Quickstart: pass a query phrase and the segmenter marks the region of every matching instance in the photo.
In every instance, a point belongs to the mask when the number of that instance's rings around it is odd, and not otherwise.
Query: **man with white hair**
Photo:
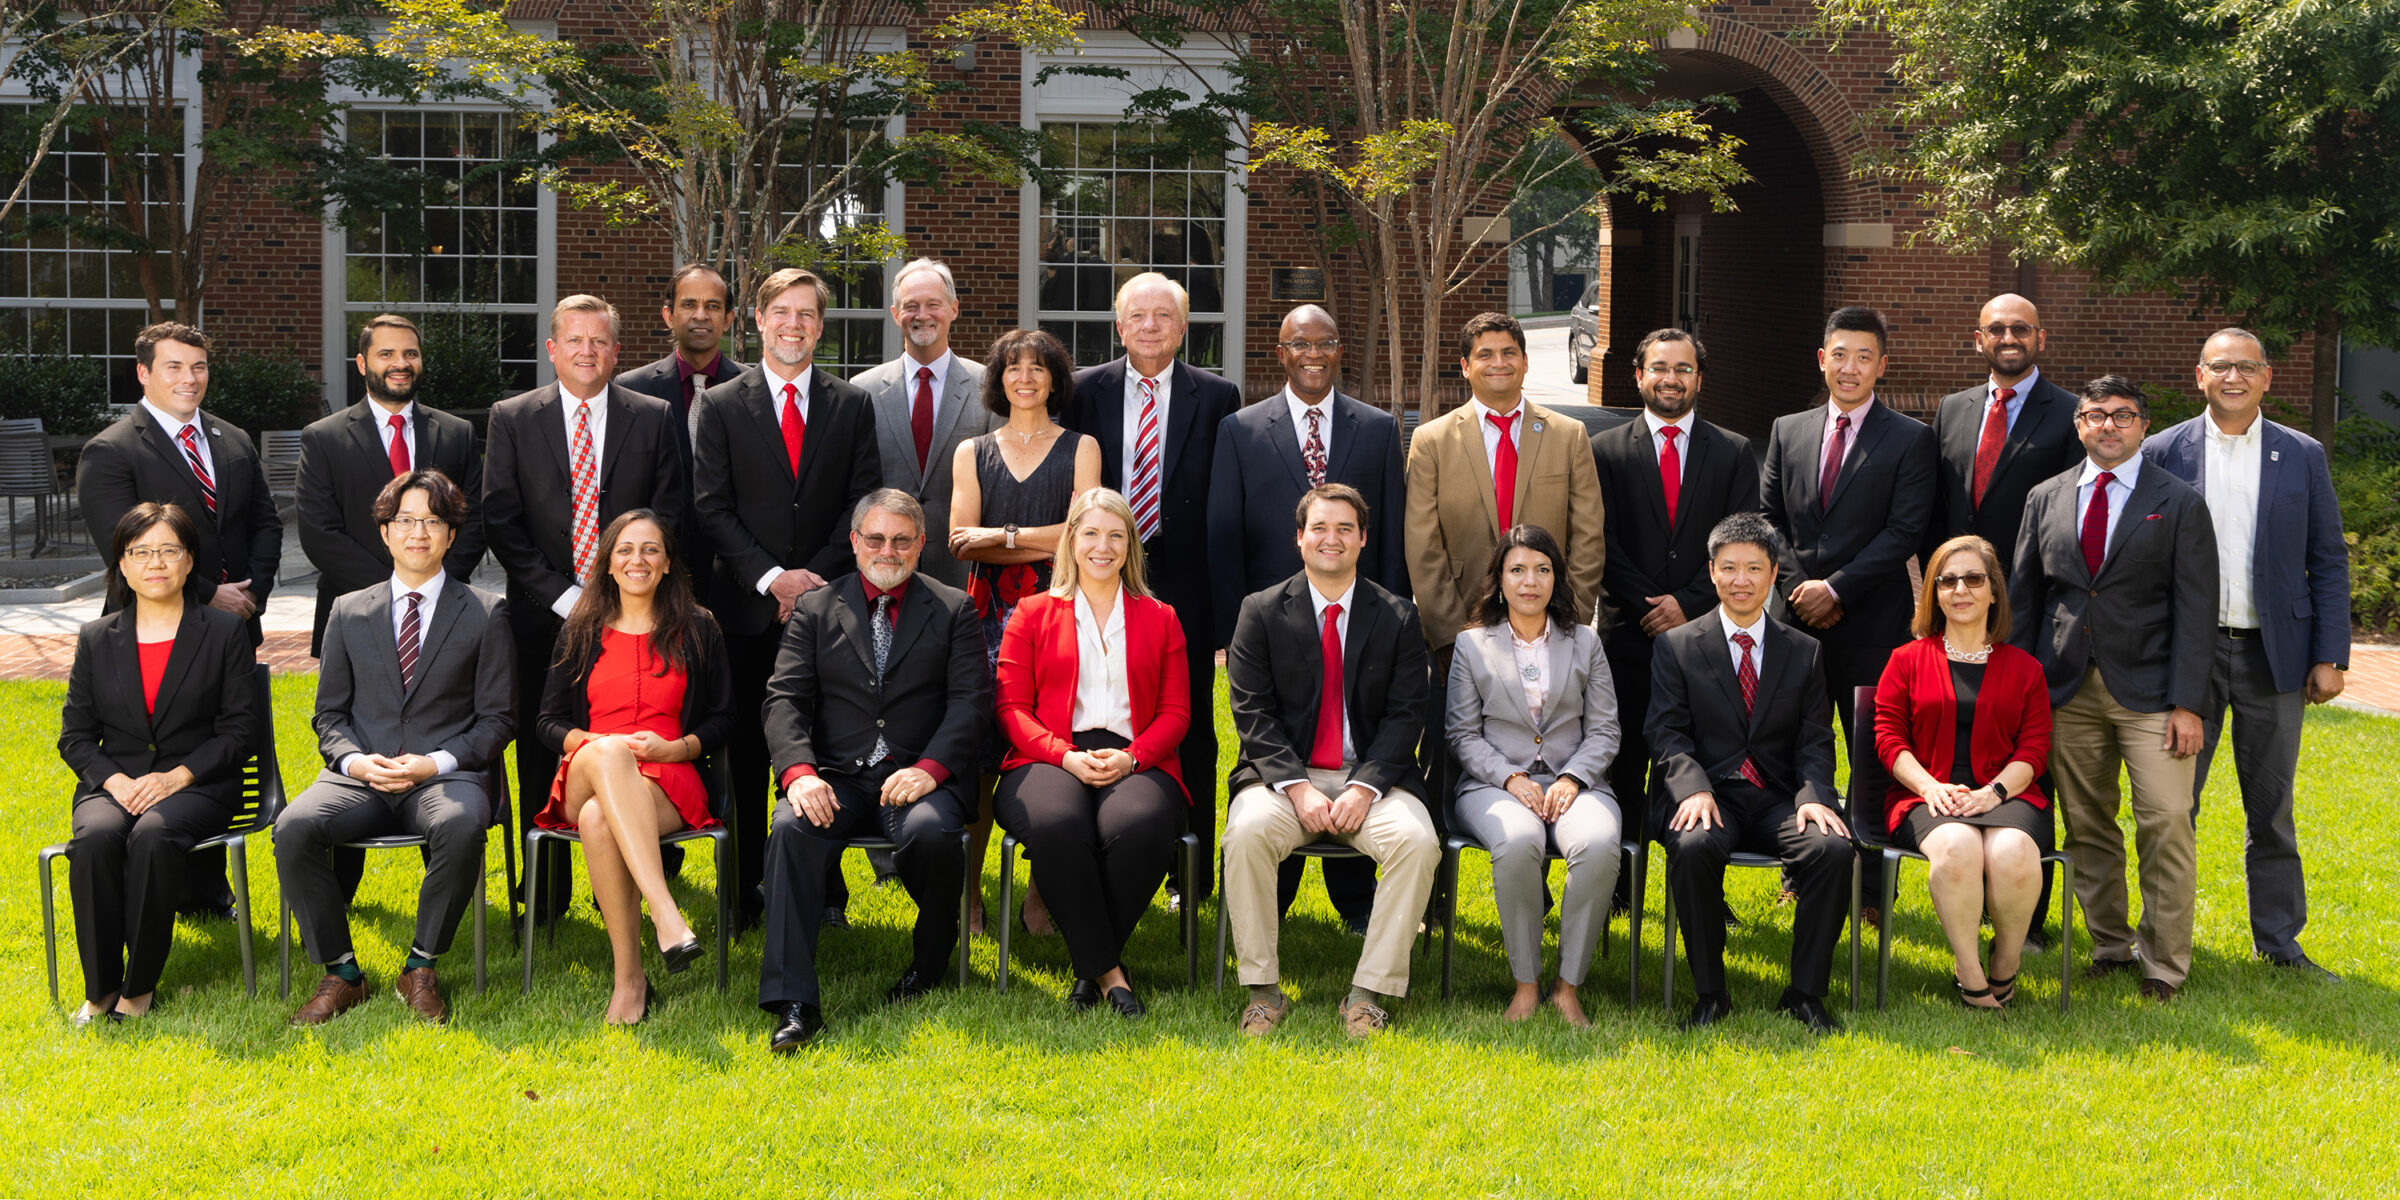
[[[946,531],[948,527],[956,445],[991,431],[1000,421],[978,400],[984,366],[955,354],[950,342],[951,328],[961,312],[952,269],[938,260],[921,257],[901,267],[893,283],[890,314],[906,339],[902,356],[858,374],[851,383],[867,392],[873,401],[883,484],[908,493],[923,506],[929,530]],[[925,547],[918,571],[959,589],[966,587],[967,567],[951,555],[946,539],[938,535]]]

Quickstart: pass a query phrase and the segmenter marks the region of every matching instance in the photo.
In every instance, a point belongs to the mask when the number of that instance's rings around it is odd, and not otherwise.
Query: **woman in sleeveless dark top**
[[[1062,344],[1047,332],[1018,330],[1001,335],[987,355],[981,397],[988,410],[1007,419],[999,429],[958,445],[954,458],[949,547],[954,557],[968,565],[968,593],[981,619],[989,669],[996,661],[1003,631],[1019,600],[1048,588],[1051,561],[1072,497],[1101,484],[1101,450],[1093,438],[1064,430],[1055,418],[1072,392],[1072,362]],[[971,859],[978,877],[991,822],[989,794],[1006,741],[994,730],[988,747]],[[1049,923],[1036,895],[1028,894],[1025,909],[1029,929],[1046,933]],[[983,900],[978,887],[972,894],[971,932],[983,931]]]

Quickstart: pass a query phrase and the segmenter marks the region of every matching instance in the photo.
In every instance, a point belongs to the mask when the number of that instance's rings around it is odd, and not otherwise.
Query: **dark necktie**
[[[2103,471],[2098,476],[2083,520],[2080,539],[2083,556],[2090,576],[2096,579],[2104,562],[2107,542],[2109,506],[2108,490],[2114,479],[2113,472]]]
[[[880,688],[885,675],[893,639],[891,616],[892,596],[888,593],[877,597],[870,622],[877,683]],[[875,747],[867,761],[867,766],[874,767],[889,755],[888,744],[880,733]]]
[[[1308,435],[1303,447],[1303,460],[1311,487],[1321,486],[1325,481],[1327,458],[1321,430],[1322,411],[1319,406],[1311,405],[1306,408],[1308,420]]]
[[[1838,480],[1846,451],[1851,419],[1847,414],[1836,417],[1834,434],[1828,441],[1827,451],[1820,479],[1820,509],[1829,508]]]
[[[1980,506],[2006,440],[2007,430],[2007,404],[2016,394],[2015,388],[1996,388],[1979,439],[1974,458],[1971,501],[1976,507]]]
[[[1339,770],[1343,765],[1342,711],[1344,683],[1341,639],[1337,622],[1342,611],[1342,605],[1333,604],[1326,607],[1321,636],[1321,651],[1324,677],[1317,723],[1308,765],[1316,769]]]
[[[1659,433],[1665,443],[1658,460],[1667,518],[1670,526],[1674,523],[1679,501],[1681,466],[1676,440],[1682,432],[1678,427],[1669,425],[1660,427]]]
[[[422,595],[413,591],[406,594],[407,608],[403,618],[398,637],[398,657],[404,693],[413,687],[420,650],[421,626],[420,608]]]
[[[930,385],[932,370],[921,365],[916,372],[917,385],[911,409],[911,430],[921,475],[925,471],[931,445],[934,420],[934,406]]]
[[[1758,673],[1752,651],[1756,643],[1747,632],[1735,632],[1731,639],[1741,652],[1737,675],[1742,695],[1746,719],[1753,713],[1758,684]],[[1739,770],[1742,777],[1754,786],[1762,788],[1766,786],[1763,776],[1750,758],[1746,756]]]

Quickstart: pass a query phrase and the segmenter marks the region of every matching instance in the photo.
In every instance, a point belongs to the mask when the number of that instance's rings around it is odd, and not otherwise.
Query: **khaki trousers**
[[[1279,982],[1277,876],[1280,863],[1302,845],[1322,839],[1355,847],[1380,864],[1381,877],[1353,984],[1387,996],[1406,996],[1409,978],[1409,956],[1440,864],[1440,844],[1429,814],[1419,799],[1401,789],[1391,789],[1373,802],[1359,830],[1347,835],[1312,835],[1303,828],[1291,801],[1264,785],[1252,785],[1232,797],[1223,840],[1224,863],[1221,902],[1225,904],[1243,985]],[[1337,797],[1349,778],[1346,771],[1311,769],[1308,779],[1329,797]]]
[[[2165,748],[2168,713],[2137,713],[2115,702],[2096,667],[2089,669],[2076,695],[2055,711],[2050,766],[2065,826],[2064,849],[2073,857],[2075,887],[2093,943],[2094,958],[2125,959],[2139,953],[2145,975],[2181,987],[2191,969],[2197,857],[2191,813],[2197,759],[2176,759]],[[2137,931],[2129,927],[2125,846],[2118,820],[2121,799],[2119,767],[2129,776],[2143,913]]]

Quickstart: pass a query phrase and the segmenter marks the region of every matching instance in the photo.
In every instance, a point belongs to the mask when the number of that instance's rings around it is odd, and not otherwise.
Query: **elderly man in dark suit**
[[[2190,971],[2196,867],[2191,801],[2218,634],[2219,578],[2216,536],[2207,505],[2198,492],[2166,470],[2146,467],[2140,449],[2148,428],[2147,396],[2132,380],[2110,374],[2083,386],[2076,415],[2086,462],[2037,486],[2029,496],[2010,584],[2015,643],[2042,662],[2055,711],[2050,765],[2067,831],[2065,842],[2093,946],[2092,976],[2140,970],[2142,995],[2163,1003],[2177,995]],[[2143,911],[2138,933],[2129,927],[2123,838],[2118,825],[2120,771],[2130,776]]]
[[[661,317],[674,342],[670,355],[616,376],[616,386],[665,401],[675,413],[679,449],[690,471],[697,398],[710,387],[732,380],[744,367],[722,352],[722,341],[736,320],[731,291],[721,274],[703,263],[681,265],[670,277]]]
[[[1189,296],[1182,285],[1162,274],[1147,271],[1125,281],[1115,296],[1116,330],[1126,356],[1076,373],[1074,394],[1059,419],[1065,428],[1094,437],[1102,449],[1102,483],[1124,495],[1133,509],[1153,592],[1174,610],[1185,635],[1192,722],[1180,749],[1181,777],[1192,790],[1191,831],[1202,841],[1200,879],[1187,881],[1182,903],[1198,903],[1207,896],[1216,822],[1215,784],[1219,754],[1214,721],[1202,717],[1214,711],[1214,657],[1218,644],[1208,549],[1208,506],[1217,428],[1241,405],[1240,389],[1221,377],[1178,360],[1189,322]]]
[[[2077,396],[2046,377],[2039,368],[2047,337],[2035,305],[2013,292],[1992,298],[1980,310],[1973,336],[1977,350],[1990,369],[1986,382],[1942,398],[1934,424],[1938,451],[1936,508],[1919,546],[1928,555],[1943,542],[1961,535],[1978,535],[1991,542],[2004,566],[2012,562],[2027,494],[2035,485],[2075,465],[2085,455],[2072,419]]]
[[[604,562],[598,531],[623,511],[650,507],[689,532],[687,475],[675,446],[675,418],[664,401],[610,385],[616,362],[619,322],[615,309],[597,296],[577,295],[560,300],[552,315],[547,350],[558,381],[496,404],[488,422],[482,519],[487,545],[506,572],[508,609],[517,656],[518,729],[534,729],[559,631],[595,561]],[[517,799],[524,828],[546,802],[559,757],[538,739],[525,739],[517,748]],[[533,918],[545,922],[565,907],[569,884],[564,843],[553,843],[544,852],[558,856],[544,874],[555,885],[534,901]]]
[[[2208,338],[2194,376],[2208,410],[2142,443],[2143,458],[2199,489],[2208,505],[2219,561],[2218,627],[2194,782],[2194,822],[2228,707],[2232,710],[2234,756],[2246,818],[2245,871],[2254,954],[2318,981],[2339,978],[2307,957],[2297,941],[2306,924],[2305,886],[2293,815],[2293,793],[2305,705],[2333,700],[2343,689],[2350,644],[2350,587],[2341,513],[2320,443],[2260,415],[2274,376],[2260,341],[2246,330],[2227,328]]]
[[[873,491],[857,505],[850,525],[857,571],[801,597],[784,628],[763,714],[782,792],[770,836],[766,949],[758,1004],[778,1020],[769,1049],[785,1053],[807,1043],[824,1027],[815,954],[828,883],[847,840],[873,836],[893,841],[900,879],[919,906],[910,965],[886,994],[893,1003],[913,999],[936,987],[959,936],[959,907],[968,866],[962,839],[992,692],[977,615],[963,593],[915,570],[927,538],[926,513],[904,490]]]
[[[883,484],[909,493],[924,509],[930,530],[948,530],[955,447],[996,428],[1001,420],[979,401],[984,365],[957,355],[950,342],[951,327],[959,315],[955,278],[947,264],[922,257],[901,267],[894,284],[890,312],[905,341],[903,356],[862,372],[849,382],[867,392],[873,401]],[[951,555],[946,539],[938,535],[923,551],[918,573],[963,590],[968,568]]]
[[[762,337],[763,361],[704,395],[695,440],[697,522],[718,559],[711,595],[727,640],[736,711],[756,712],[765,701],[784,623],[801,597],[856,568],[848,537],[849,514],[860,499],[880,486],[881,468],[871,401],[865,392],[810,365],[822,330],[828,289],[816,275],[789,267],[760,281],[753,304],[753,320]],[[733,790],[725,813],[735,847],[739,920],[747,926],[764,910],[761,895],[769,817],[770,745],[757,721],[737,721],[729,744]],[[827,920],[841,921],[839,900],[830,905]]]
[[[309,956],[327,969],[313,996],[290,1017],[294,1025],[322,1024],[366,1000],[371,991],[352,951],[347,896],[333,855],[338,845],[383,835],[420,835],[426,839],[426,873],[419,897],[415,932],[395,991],[419,1018],[439,1024],[448,1018],[434,968],[476,892],[491,813],[483,773],[499,761],[515,730],[515,653],[501,598],[473,587],[443,565],[469,512],[463,491],[437,470],[416,470],[388,481],[372,511],[395,566],[386,580],[337,599],[327,626],[314,721],[326,767],[277,819],[275,843],[278,867]]]
[[[1717,524],[1706,547],[1719,607],[1660,636],[1653,652],[1653,700],[1646,727],[1663,782],[1653,823],[1667,849],[1669,879],[1697,997],[1684,1028],[1713,1025],[1733,1012],[1724,974],[1723,874],[1733,852],[1749,851],[1781,857],[1797,888],[1789,979],[1778,1008],[1818,1034],[1841,1028],[1825,1006],[1854,857],[1833,779],[1833,747],[1821,652],[1815,639],[1767,615],[1766,606],[1779,584],[1776,562],[1788,556],[1779,534],[1759,514],[1736,514]]]
[[[1281,324],[1276,352],[1288,381],[1282,392],[1228,416],[1218,427],[1208,502],[1209,559],[1212,564],[1217,642],[1228,645],[1244,597],[1288,581],[1303,565],[1290,531],[1292,510],[1306,490],[1334,481],[1357,489],[1370,509],[1372,533],[1360,556],[1359,573],[1403,599],[1410,595],[1402,531],[1406,481],[1398,419],[1337,390],[1344,350],[1332,315],[1314,304],[1291,309]],[[1350,931],[1362,937],[1371,917],[1375,883],[1372,862],[1342,857],[1321,863],[1328,897]],[[1294,857],[1280,867],[1277,897],[1287,913],[1301,881],[1305,861]]]

